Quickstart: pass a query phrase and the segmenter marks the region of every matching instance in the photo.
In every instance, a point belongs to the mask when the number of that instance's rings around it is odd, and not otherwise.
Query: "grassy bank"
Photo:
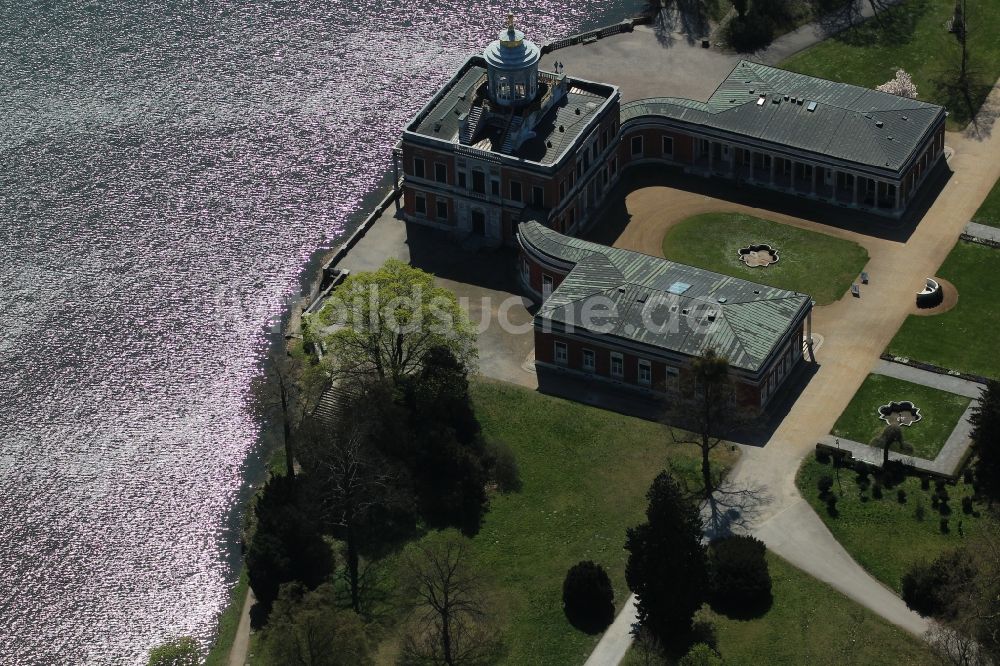
[[[966,397],[882,375],[873,374],[868,376],[834,426],[833,435],[858,442],[868,444],[881,433],[887,424],[878,417],[877,408],[891,401],[912,401],[920,410],[921,420],[910,426],[902,428],[905,442],[913,448],[905,451],[906,455],[933,460],[936,456],[959,421],[971,401]]]
[[[932,482],[926,490],[922,488],[920,479],[913,477],[907,479],[897,488],[883,490],[883,499],[874,499],[870,489],[863,493],[857,483],[857,475],[850,469],[839,469],[840,484],[834,483],[833,490],[839,497],[836,516],[831,516],[817,488],[817,481],[824,475],[837,479],[837,472],[831,463],[823,464],[811,456],[803,464],[796,479],[799,489],[836,538],[855,559],[874,576],[898,592],[902,575],[916,562],[932,559],[945,550],[960,545],[965,538],[987,530],[996,530],[996,525],[987,517],[963,513],[961,500],[973,494],[971,484],[961,483],[947,487],[949,498],[948,533],[942,533],[940,523],[942,516],[933,506],[932,496],[936,487]],[[901,502],[897,494],[899,488],[905,492],[905,499]]]
[[[709,213],[691,217],[672,227],[663,238],[663,251],[666,258],[732,276],[780,288],[810,294],[819,305],[829,304],[842,297],[868,261],[867,250],[853,242],[759,218],[735,213]],[[739,248],[764,242],[779,252],[779,262],[766,267],[748,267],[739,260]]]
[[[947,368],[1000,379],[1000,356],[996,352],[1000,319],[1000,309],[996,305],[997,294],[1000,290],[1000,251],[980,245],[959,241],[936,274],[954,284],[958,292],[958,304],[950,311],[930,317],[909,316],[889,345],[886,351],[892,354],[926,362]]]
[[[231,593],[230,602],[219,618],[216,634],[216,639],[205,661],[205,666],[223,666],[228,663],[231,649],[233,644],[249,589],[249,585],[245,569],[241,573],[238,581]]]
[[[918,99],[943,105],[951,112],[947,122],[948,129],[959,129],[965,126],[982,104],[1000,73],[1000,41],[995,37],[1000,31],[1000,4],[992,0],[967,0],[968,47],[972,73],[971,107],[954,84],[960,53],[959,41],[946,28],[954,13],[954,0],[904,0],[899,5],[883,13],[879,19],[870,19],[783,61],[779,67],[831,80],[845,82],[872,88],[893,78],[896,69],[901,68],[910,73],[918,90]]]

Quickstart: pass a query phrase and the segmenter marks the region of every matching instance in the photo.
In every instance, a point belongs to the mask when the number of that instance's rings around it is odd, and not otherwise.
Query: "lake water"
[[[481,49],[498,31],[510,6],[498,3],[370,1],[170,2],[0,0],[0,490],[0,664],[141,663],[150,645],[180,633],[209,640],[235,574],[238,509],[253,470],[259,425],[247,410],[247,395],[269,335],[310,256],[351,229],[362,199],[383,176],[401,127],[466,56]],[[512,6],[529,37],[538,41],[620,19],[637,7],[635,0],[545,0]]]

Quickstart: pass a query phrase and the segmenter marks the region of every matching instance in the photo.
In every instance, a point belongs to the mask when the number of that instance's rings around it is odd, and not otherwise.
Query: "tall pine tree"
[[[698,510],[685,496],[677,482],[665,470],[657,476],[648,492],[647,521],[627,531],[626,550],[630,553],[626,568],[626,581],[636,596],[639,623],[660,641],[673,642],[690,634],[692,616],[707,598],[708,582],[706,549],[702,544],[702,526]]]

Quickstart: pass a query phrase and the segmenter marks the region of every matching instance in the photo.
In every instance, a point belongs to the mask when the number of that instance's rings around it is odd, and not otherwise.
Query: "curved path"
[[[926,621],[907,609],[900,599],[860,567],[836,540],[798,492],[794,480],[801,461],[829,431],[866,376],[880,361],[880,354],[910,312],[914,289],[928,276],[934,276],[963,229],[1000,175],[1000,133],[991,132],[990,120],[978,127],[946,135],[946,142],[954,152],[948,163],[953,173],[912,233],[868,235],[672,189],[666,206],[663,193],[637,191],[628,203],[635,217],[643,223],[627,226],[616,244],[652,254],[660,254],[663,235],[671,225],[694,213],[723,210],[745,212],[854,240],[869,249],[871,284],[862,287],[861,298],[847,298],[814,310],[813,329],[825,339],[817,354],[818,370],[763,448],[743,447],[743,455],[728,479],[734,486],[756,489],[768,498],[743,517],[744,528],[762,539],[775,553],[907,631],[920,636],[928,626]],[[630,603],[611,626],[587,662],[588,666],[618,664],[627,649],[629,631],[634,620],[634,607]],[[995,87],[979,117],[996,118],[1000,113],[1000,87]]]

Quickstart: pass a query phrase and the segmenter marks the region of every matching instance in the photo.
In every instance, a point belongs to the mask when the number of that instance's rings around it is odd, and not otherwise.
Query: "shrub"
[[[882,486],[880,482],[876,481],[873,486],[872,490],[872,494],[873,498],[877,499],[881,499],[883,496],[882,490]]]
[[[831,460],[831,455],[829,451],[825,448],[821,447],[817,447],[815,454],[817,461],[822,464],[828,464]]]
[[[521,491],[522,483],[520,476],[519,466],[512,448],[506,442],[497,440],[487,441],[486,452],[487,465],[493,480],[501,493],[516,492]]]
[[[973,513],[973,502],[971,497],[966,496],[962,498],[962,509],[964,514],[968,515]]]
[[[951,515],[952,511],[950,505],[946,502],[941,502],[939,505],[938,510],[941,516],[947,516]]]
[[[905,504],[907,500],[907,492],[901,488],[897,490],[897,501],[901,504]]]
[[[922,474],[921,479],[921,489],[925,490],[929,490],[930,484],[930,480],[928,476]]]
[[[712,621],[706,607],[696,612],[693,617],[691,635],[691,643],[695,644],[700,643],[706,644],[713,650],[718,652],[718,639],[715,625]]]
[[[963,472],[963,482],[966,484],[972,484],[974,481],[974,476],[972,468],[967,467]]]
[[[859,471],[856,478],[856,482],[859,489],[863,492],[867,490],[870,485],[870,479],[868,475],[867,468],[863,471]]]
[[[569,569],[563,584],[563,603],[564,611],[571,624],[587,633],[597,633],[605,629],[614,620],[614,596],[611,582],[604,568],[592,561],[582,561]]]
[[[739,535],[717,540],[711,543],[709,550],[710,597],[713,607],[726,611],[752,611],[768,604],[771,599],[771,580],[766,559],[766,548],[763,542],[749,535]]]
[[[941,478],[937,478],[935,481],[935,488],[938,493],[942,491],[946,491],[945,485],[946,485],[945,480]]]
[[[914,514],[917,521],[923,521],[925,517],[926,510],[923,503],[922,499],[918,497],[916,502]]]
[[[837,495],[831,493],[827,496],[826,501],[826,506],[828,513],[831,517],[837,517],[839,514],[837,508],[837,502],[838,500]]]
[[[691,647],[687,653],[677,662],[678,666],[722,666],[723,662],[719,655],[709,646],[703,643],[697,643]]]
[[[833,479],[828,475],[824,475],[819,478],[817,482],[817,486],[821,496],[825,496],[832,489],[833,483]]]
[[[202,661],[201,650],[196,640],[190,637],[179,637],[153,648],[150,653],[147,666],[198,666]]]
[[[902,482],[906,477],[906,469],[903,463],[898,460],[891,460],[882,467],[884,485],[890,488]]]
[[[943,502],[947,502],[950,498],[947,488],[941,485],[936,492],[936,496]]]
[[[947,534],[950,532],[949,525],[949,519],[944,517],[940,518],[939,527],[941,534]]]

